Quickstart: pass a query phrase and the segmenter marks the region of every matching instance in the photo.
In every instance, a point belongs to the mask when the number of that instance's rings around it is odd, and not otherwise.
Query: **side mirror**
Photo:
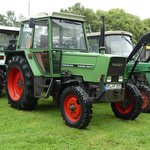
[[[29,26],[30,28],[34,28],[35,26],[35,22],[34,18],[30,18],[29,21]]]
[[[99,49],[99,53],[101,54],[105,54],[106,49],[105,46],[101,46]]]

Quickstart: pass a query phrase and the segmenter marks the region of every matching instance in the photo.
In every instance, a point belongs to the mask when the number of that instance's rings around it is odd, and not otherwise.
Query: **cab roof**
[[[19,32],[20,30],[20,28],[7,26],[0,25],[0,31],[10,31]]]
[[[124,31],[105,31],[105,35],[107,36],[108,35],[126,35],[132,37],[132,34],[130,32]],[[100,34],[100,32],[94,32],[90,33],[87,33],[87,36],[99,36]]]
[[[47,18],[51,17],[49,18],[59,18],[73,20],[80,21],[84,22],[85,20],[85,16],[79,15],[68,13],[57,12],[47,13],[44,12],[40,13],[32,17],[31,18],[38,19]],[[24,22],[29,20],[30,18],[30,17],[24,17],[19,20],[22,22]]]

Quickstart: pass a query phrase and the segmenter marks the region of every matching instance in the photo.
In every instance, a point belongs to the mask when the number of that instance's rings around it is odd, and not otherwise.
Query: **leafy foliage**
[[[6,25],[7,24],[7,20],[6,20],[5,16],[0,14],[0,25]]]
[[[0,25],[9,26],[16,26],[16,27],[20,26],[20,23],[18,22],[16,17],[14,11],[9,11],[11,10],[7,11],[7,15],[5,16],[0,14]]]
[[[145,28],[144,28],[146,32],[149,31],[150,31],[150,18],[143,20],[143,22],[145,26]]]

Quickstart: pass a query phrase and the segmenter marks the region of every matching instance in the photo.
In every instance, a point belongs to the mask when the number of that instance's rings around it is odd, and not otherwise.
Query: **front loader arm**
[[[131,60],[136,53],[142,46],[147,45],[150,41],[150,32],[146,34],[142,37],[141,38],[133,49],[131,53],[130,54],[127,59],[127,63]]]

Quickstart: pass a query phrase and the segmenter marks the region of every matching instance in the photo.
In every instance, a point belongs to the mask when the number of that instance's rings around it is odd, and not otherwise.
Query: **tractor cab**
[[[111,54],[113,54],[127,57],[131,52],[133,50],[133,46],[131,38],[132,38],[132,34],[128,32],[124,31],[106,31],[105,34],[105,42],[104,42],[106,49],[106,53]],[[89,44],[90,50],[91,48],[92,52],[94,52],[98,53],[99,51],[99,39],[100,33],[98,32],[94,32],[92,33],[88,33],[87,36]]]
[[[13,48],[11,48],[10,47],[11,44],[12,46],[13,47],[13,43],[14,45],[15,43],[14,48],[15,51],[16,47],[15,48],[16,44],[18,43],[16,43],[18,35],[19,35],[19,31],[20,29],[16,27],[12,27],[4,26],[0,25],[0,50],[1,52],[6,50],[8,49],[13,49]]]
[[[56,13],[56,12],[52,14],[49,14],[43,13],[34,17],[34,19],[32,18],[28,20],[24,19],[22,22],[20,36],[18,45],[17,50],[24,49],[30,49],[30,53],[31,52],[38,63],[43,74],[54,74],[60,76],[61,66],[62,51],[77,52],[82,52],[86,53],[88,52],[87,43],[86,41],[83,23],[84,17],[80,16],[67,15],[67,14],[63,16],[61,13]]]
[[[19,31],[20,29],[16,27],[12,27],[4,26],[0,25],[0,59],[1,57],[0,62],[0,66],[3,67],[4,67],[5,61],[5,51],[9,49],[10,50],[15,50],[16,48],[17,40],[18,34],[19,36]]]

